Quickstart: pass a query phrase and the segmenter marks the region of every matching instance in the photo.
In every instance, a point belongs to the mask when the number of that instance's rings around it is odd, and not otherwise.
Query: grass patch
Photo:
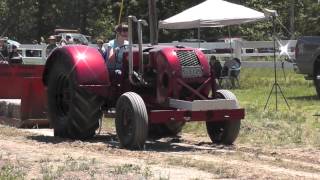
[[[221,165],[213,162],[206,162],[198,160],[193,160],[189,158],[184,158],[170,157],[172,158],[167,158],[166,161],[169,165],[180,166],[182,166],[188,168],[192,167],[202,171],[206,171],[207,172],[212,173],[218,176],[217,178],[234,178],[238,177],[238,172],[237,170],[232,168],[225,165]]]
[[[0,180],[23,180],[25,175],[25,174],[22,170],[22,169],[13,165],[10,164],[6,164],[1,167],[0,168]]]
[[[153,176],[152,172],[148,166],[147,166],[143,168],[141,166],[133,164],[125,164],[121,165],[115,166],[108,172],[115,175],[130,175],[139,176],[139,175],[143,177],[143,179],[148,179],[152,177]]]
[[[94,179],[96,171],[94,167],[96,163],[96,159],[93,159],[89,160],[85,158],[81,157],[77,159],[75,159],[70,156],[68,156],[64,162],[60,165],[55,165],[55,164],[51,162],[51,160],[47,158],[43,159],[40,160],[41,166],[41,171],[42,177],[44,180],[63,179],[62,177],[71,172],[83,172],[89,176],[85,178],[87,178]]]
[[[240,82],[242,88],[231,90],[237,97],[240,103],[241,107],[245,108],[246,114],[245,120],[242,121],[242,126],[236,143],[249,143],[253,145],[290,146],[299,146],[304,145],[320,147],[320,117],[313,116],[320,113],[319,106],[319,102],[312,81],[306,81],[302,75],[297,74],[291,70],[285,70],[286,79],[282,71],[278,70],[278,82],[290,106],[289,110],[282,96],[278,91],[278,112],[275,107],[276,102],[275,93],[271,95],[267,108],[263,110],[274,81],[274,73],[272,68],[242,68]],[[204,123],[188,123],[184,129],[184,132],[194,133],[202,136],[206,136],[206,131]]]
[[[112,170],[111,169],[110,173],[119,175],[120,174],[127,174],[132,173],[136,174],[140,172],[141,171],[141,167],[137,165],[131,164],[123,164],[125,165],[114,166]]]
[[[28,132],[22,131],[14,127],[12,127],[4,125],[0,125],[0,133],[1,131],[0,138],[1,136],[10,137],[15,137],[24,136],[31,135],[33,134]]]

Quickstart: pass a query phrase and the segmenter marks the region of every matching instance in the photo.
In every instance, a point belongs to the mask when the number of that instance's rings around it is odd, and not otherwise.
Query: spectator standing
[[[9,54],[8,51],[7,38],[1,37],[0,38],[0,55],[3,60],[8,57]]]
[[[11,47],[11,52],[9,54],[9,63],[12,64],[12,63],[16,64],[20,64],[24,63],[22,61],[22,55],[18,52],[18,48],[17,46],[12,44]]]
[[[102,39],[99,39],[97,40],[98,50],[101,54],[103,56],[105,52],[105,48],[103,46],[104,43]]]
[[[216,60],[216,56],[212,55],[210,58],[210,62],[208,63],[210,63],[210,67],[213,68],[213,71],[215,74],[216,79],[219,79],[221,77],[222,67],[221,63],[220,62],[217,58]]]
[[[57,47],[56,40],[55,36],[50,36],[48,39],[49,43],[46,49],[46,56],[48,56],[52,51],[54,49]]]

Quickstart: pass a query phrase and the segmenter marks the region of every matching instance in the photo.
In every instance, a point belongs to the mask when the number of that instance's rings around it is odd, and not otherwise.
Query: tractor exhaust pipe
[[[138,19],[134,16],[129,16],[128,19],[128,24],[129,28],[128,31],[129,51],[129,70],[128,77],[130,82],[134,85],[138,85],[145,84],[144,79],[143,81],[144,66],[143,53],[142,46],[143,42],[142,37],[142,25],[146,26],[148,25],[146,21],[144,20],[136,20]],[[138,32],[138,36],[139,56],[140,60],[139,65],[139,73],[134,72],[133,67],[133,23],[134,22],[138,23],[137,24]],[[138,81],[138,82],[133,79],[133,75]]]
[[[143,40],[142,35],[143,37],[142,29],[142,25],[146,26],[148,25],[146,21],[141,19],[137,21],[139,22],[137,24],[138,32],[138,36],[139,52],[140,61],[139,66],[139,74],[142,78],[144,71],[144,65],[143,50],[142,51]]]
[[[129,71],[128,75],[129,80],[132,84],[136,84],[134,80],[133,81],[132,77],[134,73],[133,68],[133,49],[132,51],[133,45],[133,22],[137,22],[137,18],[134,16],[129,16],[128,19],[128,33],[129,49]]]

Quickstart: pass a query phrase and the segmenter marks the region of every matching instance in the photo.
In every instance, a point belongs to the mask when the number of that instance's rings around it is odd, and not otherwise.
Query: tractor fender
[[[95,48],[82,45],[72,45],[70,46],[65,46],[57,48],[51,53],[47,59],[43,72],[42,79],[44,86],[48,86],[48,76],[53,65],[55,61],[69,61],[73,68],[72,70],[75,72],[76,80],[78,85],[106,97],[106,87],[110,86],[110,82],[108,70],[104,60],[99,51]]]

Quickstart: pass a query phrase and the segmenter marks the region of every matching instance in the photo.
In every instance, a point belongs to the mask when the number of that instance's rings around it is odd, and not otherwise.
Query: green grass
[[[22,180],[25,174],[22,170],[22,169],[11,164],[7,164],[9,163],[6,164],[1,167],[0,168],[0,180]]]
[[[88,159],[84,157],[80,157],[77,159],[72,158],[74,157],[68,156],[64,162],[60,165],[58,165],[54,164],[51,160],[47,158],[43,159],[40,160],[41,165],[41,169],[42,179],[47,180],[60,179],[64,179],[63,176],[69,172],[84,172],[89,176],[85,178],[91,177],[90,178],[90,179],[94,179],[96,171],[94,167],[96,163],[96,159]]]
[[[113,168],[108,172],[114,175],[127,175],[132,174],[136,176],[139,175],[142,177],[145,177],[142,179],[148,179],[153,176],[152,172],[148,166],[147,166],[143,168],[139,165],[131,164],[125,164],[121,165],[113,166]]]
[[[320,147],[320,118],[314,115],[320,114],[319,103],[312,81],[306,81],[302,75],[297,74],[291,70],[285,70],[286,78],[285,80],[282,70],[278,70],[278,82],[289,104],[290,110],[287,106],[281,94],[278,89],[278,111],[276,111],[275,90],[272,93],[266,110],[263,110],[274,81],[274,71],[270,68],[242,68],[240,80],[241,88],[231,90],[237,97],[240,103],[241,107],[245,108],[246,114],[245,120],[242,121],[242,125],[239,136],[236,143],[249,143],[253,145],[287,146],[307,146]],[[206,135],[205,126],[201,123],[188,123],[183,132],[192,132],[201,135]]]

